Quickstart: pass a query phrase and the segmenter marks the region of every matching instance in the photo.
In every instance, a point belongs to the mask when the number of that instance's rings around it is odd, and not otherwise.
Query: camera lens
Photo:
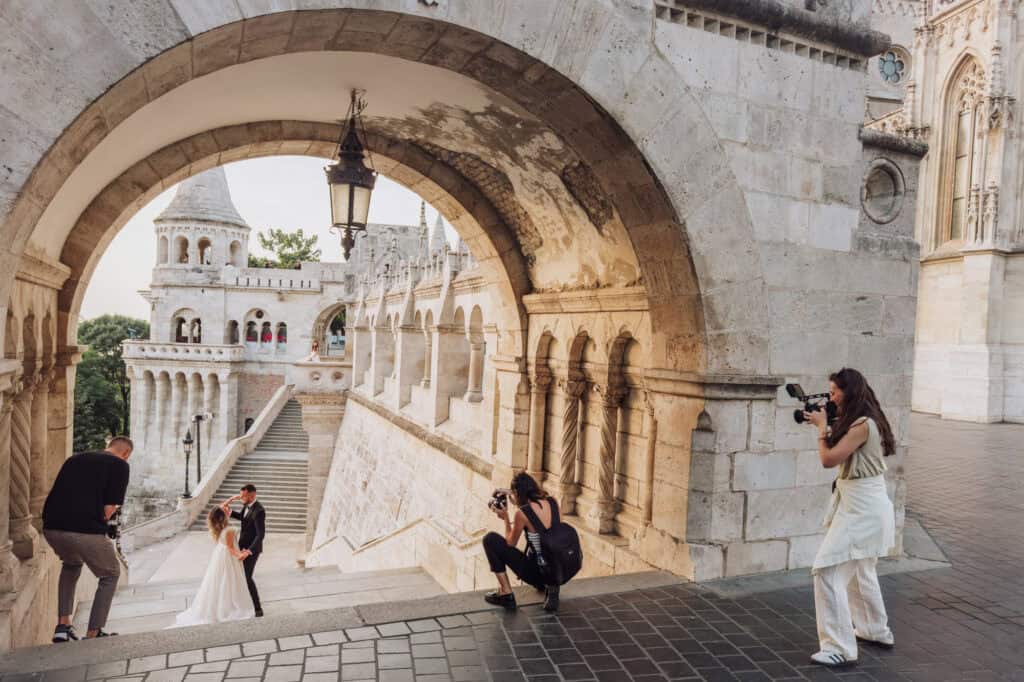
[[[804,423],[805,419],[803,414],[803,410],[798,409],[793,412],[794,421],[798,424]]]

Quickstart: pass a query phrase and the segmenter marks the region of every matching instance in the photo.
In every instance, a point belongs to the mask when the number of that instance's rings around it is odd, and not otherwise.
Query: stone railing
[[[346,360],[340,361],[327,358],[317,362],[299,361],[292,364],[288,371],[287,379],[289,384],[293,385],[295,394],[341,393],[351,386],[351,376],[352,362]]]
[[[233,287],[260,288],[279,290],[321,291],[321,279],[305,275],[301,270],[265,268],[240,268],[228,267],[223,270],[222,280],[223,284]]]
[[[161,343],[149,341],[124,341],[123,346],[123,357],[127,359],[148,360],[175,360],[191,362],[230,362],[241,361],[245,359],[245,348],[240,345],[225,345],[174,343]]]
[[[171,537],[188,529],[206,507],[238,459],[254,450],[293,393],[291,386],[287,384],[278,388],[251,426],[248,432],[228,442],[204,477],[192,492],[192,498],[178,498],[178,508],[174,511],[124,530],[122,540],[124,551],[130,552]]]

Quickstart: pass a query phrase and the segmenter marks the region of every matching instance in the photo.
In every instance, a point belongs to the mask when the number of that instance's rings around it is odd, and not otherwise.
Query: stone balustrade
[[[156,343],[149,341],[126,341],[123,345],[123,355],[124,359],[143,360],[172,360],[218,362],[228,362],[243,361],[245,357],[245,347],[240,345],[191,344],[181,343]]]
[[[304,276],[301,270],[289,270],[269,268],[237,268],[229,266],[224,268],[222,278],[224,284],[232,287],[259,288],[294,291],[298,290],[311,291],[320,291],[322,287],[321,280],[317,277]]]
[[[307,361],[297,361],[289,368],[287,382],[294,386],[295,394],[340,394],[351,386],[352,361],[321,360],[313,362]]]

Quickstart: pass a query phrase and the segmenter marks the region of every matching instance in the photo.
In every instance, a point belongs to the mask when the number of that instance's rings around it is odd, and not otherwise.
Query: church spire
[[[447,246],[444,229],[443,218],[439,211],[437,217],[430,240],[430,251],[433,253],[439,253],[444,254],[446,250]]]

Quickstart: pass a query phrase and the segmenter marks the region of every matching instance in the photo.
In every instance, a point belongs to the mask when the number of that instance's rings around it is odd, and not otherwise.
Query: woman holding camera
[[[516,609],[516,600],[505,569],[510,568],[521,580],[546,594],[544,607],[548,612],[557,610],[559,602],[559,585],[546,585],[539,562],[542,558],[540,534],[535,525],[537,521],[546,529],[551,528],[553,508],[557,515],[557,502],[546,494],[529,474],[521,471],[513,479],[504,504],[490,504],[492,508],[505,525],[505,536],[490,531],[483,539],[484,550],[492,572],[496,573],[499,589],[484,596],[489,604],[499,605],[511,610]],[[527,540],[527,552],[519,551],[517,545],[525,529]],[[508,510],[511,503],[518,507],[514,515],[514,519],[510,520]],[[500,492],[495,499],[500,502]],[[528,509],[532,514],[524,513]]]
[[[813,563],[815,602],[820,651],[811,656],[813,662],[830,667],[853,665],[857,659],[857,639],[891,649],[894,643],[876,573],[877,558],[888,554],[895,543],[894,509],[886,490],[884,457],[893,454],[895,447],[891,429],[874,393],[861,373],[853,369],[845,368],[830,376],[830,400],[837,406],[835,422],[829,427],[825,411],[804,412],[805,421],[818,428],[818,450],[821,463],[826,468],[839,468],[829,510],[825,519],[826,535]]]

